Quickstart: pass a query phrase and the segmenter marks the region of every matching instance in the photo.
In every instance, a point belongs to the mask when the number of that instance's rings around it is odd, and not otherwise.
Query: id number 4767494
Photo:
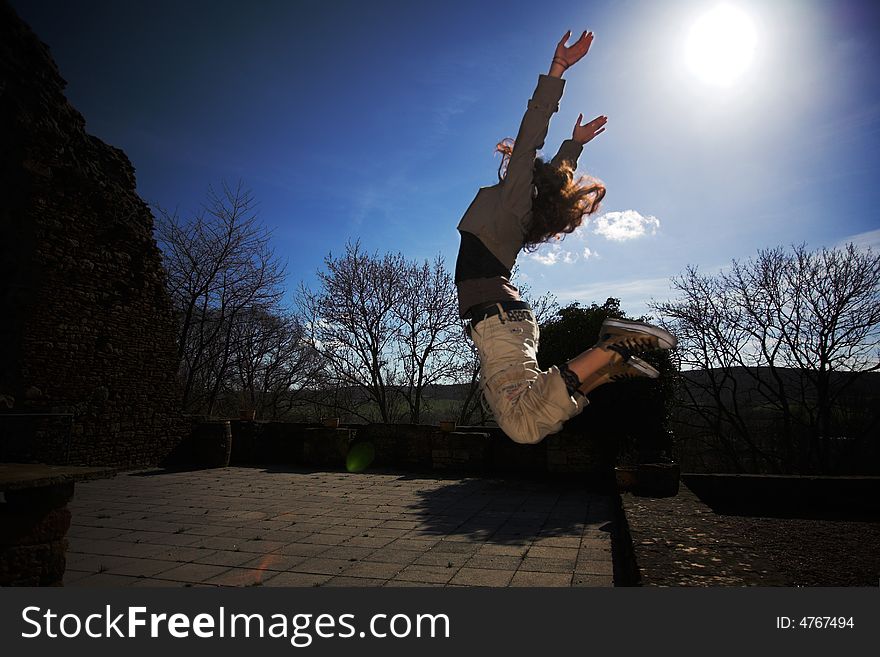
[[[783,616],[776,616],[776,629],[839,629],[854,628],[854,618],[841,616],[837,617],[831,616],[803,616],[799,618]]]

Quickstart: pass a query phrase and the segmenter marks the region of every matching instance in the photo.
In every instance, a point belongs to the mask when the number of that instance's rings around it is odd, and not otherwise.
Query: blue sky
[[[607,130],[584,149],[579,169],[601,178],[609,189],[600,214],[579,232],[520,259],[521,278],[537,293],[552,290],[561,301],[599,302],[616,295],[630,314],[644,313],[646,300],[669,296],[668,280],[690,263],[712,272],[761,248],[804,241],[813,246],[833,246],[848,240],[880,246],[880,41],[880,5],[874,2],[728,1],[755,30],[752,57],[733,53],[737,63],[749,62],[740,77],[724,86],[693,74],[692,65],[706,61],[706,53],[684,53],[696,21],[721,3],[688,0],[592,2],[527,1],[367,2],[141,2],[13,0],[13,5],[50,48],[68,85],[68,98],[86,118],[88,131],[125,151],[137,169],[138,191],[145,200],[185,212],[200,205],[209,184],[240,179],[255,192],[263,221],[274,229],[276,250],[288,261],[288,289],[311,283],[327,252],[340,253],[347,239],[360,239],[369,250],[394,250],[419,259],[442,254],[452,268],[458,245],[457,224],[479,186],[496,182],[495,142],[514,135],[539,73],[547,72],[556,42],[567,29],[596,33],[590,54],[566,73],[566,90],[544,148],[549,156],[570,133],[578,113],[609,116]]]

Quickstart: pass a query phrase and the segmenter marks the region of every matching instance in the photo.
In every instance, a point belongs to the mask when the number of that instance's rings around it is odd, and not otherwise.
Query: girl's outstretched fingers
[[[565,45],[572,34],[569,29],[558,44],[554,56],[554,61],[567,68],[574,64],[587,54],[593,40],[593,33],[585,30],[577,41],[573,45],[569,47]]]
[[[572,138],[582,144],[586,144],[598,135],[604,132],[608,117],[603,115],[584,125],[580,125],[584,115],[581,113],[579,115],[573,131]]]

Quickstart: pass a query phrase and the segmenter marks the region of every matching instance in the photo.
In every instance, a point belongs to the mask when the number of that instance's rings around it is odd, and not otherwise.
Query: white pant
[[[559,432],[564,422],[582,411],[589,402],[579,393],[570,395],[557,367],[553,366],[547,371],[540,370],[537,361],[539,329],[531,310],[516,309],[482,319],[471,330],[471,336],[478,350],[481,361],[480,386],[499,426],[516,443],[538,444],[548,434]]]

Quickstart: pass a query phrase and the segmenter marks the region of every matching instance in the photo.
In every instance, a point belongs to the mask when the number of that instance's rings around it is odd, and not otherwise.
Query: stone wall
[[[513,474],[562,476],[566,474],[587,475],[598,486],[614,486],[614,455],[606,447],[607,437],[582,435],[564,431],[550,436],[536,445],[514,444],[498,427],[459,427],[447,433],[435,426],[406,424],[394,425],[375,424],[355,425],[332,429],[301,423],[249,421],[234,420],[230,423],[232,437],[231,464],[238,465],[329,467],[338,470],[346,467],[346,456],[357,444],[369,444],[371,457],[368,470],[443,471],[481,475]],[[194,450],[187,450],[188,441],[183,443],[178,458],[166,464],[173,467],[200,466],[202,462],[189,456]]]
[[[5,492],[5,501],[0,502],[0,586],[61,586],[66,563],[67,533],[71,520],[71,514],[66,505],[74,494],[74,483]]]
[[[153,237],[153,218],[147,205],[137,196],[134,169],[123,152],[86,133],[84,118],[64,99],[64,82],[47,49],[4,1],[0,2],[0,271],[0,413],[72,413],[68,454],[53,453],[43,460],[128,467],[155,463],[179,441],[184,429],[179,417],[173,325],[159,252]],[[6,422],[0,414],[0,436],[18,443],[37,440],[37,433],[14,437],[14,427],[30,426],[21,422]]]

